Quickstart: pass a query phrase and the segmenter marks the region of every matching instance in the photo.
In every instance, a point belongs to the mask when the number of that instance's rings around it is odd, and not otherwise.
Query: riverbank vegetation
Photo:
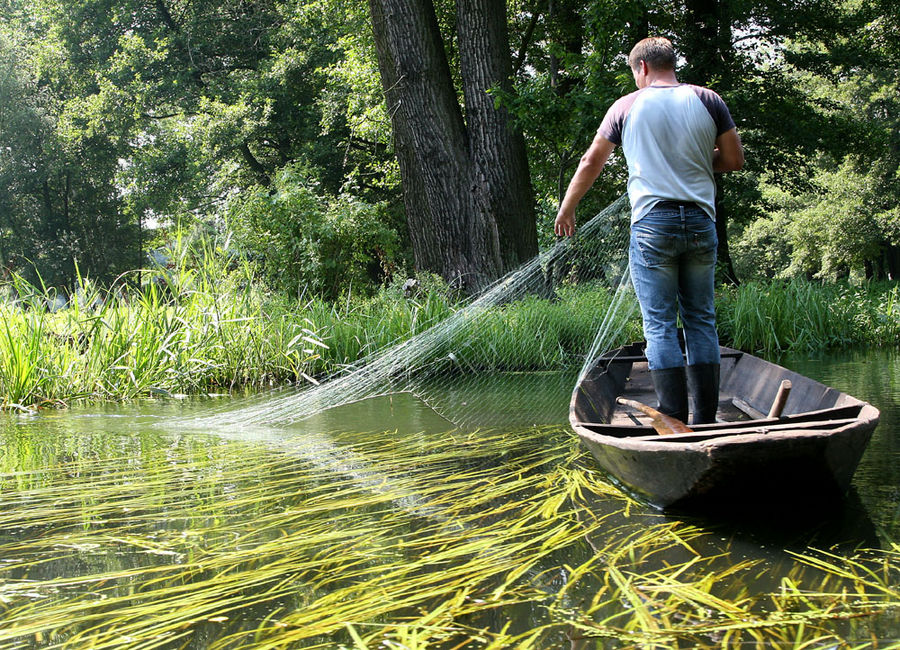
[[[0,394],[3,408],[25,410],[86,400],[125,400],[139,397],[218,393],[296,383],[314,383],[430,328],[469,302],[436,277],[423,275],[416,283],[387,285],[371,296],[348,295],[342,300],[289,296],[262,283],[253,263],[227,254],[211,240],[183,238],[169,253],[169,267],[142,271],[140,287],[130,274],[108,289],[84,279],[66,302],[52,290],[34,285],[19,277],[3,286],[7,298],[0,303]],[[896,282],[826,283],[797,280],[753,283],[721,288],[717,296],[722,343],[769,355],[784,351],[813,351],[836,347],[895,344],[900,338],[900,290]],[[467,366],[482,371],[528,371],[578,369],[613,299],[613,292],[601,284],[561,285],[550,298],[534,295],[496,306],[479,315],[478,326],[450,334],[434,350],[445,355],[465,347]],[[616,339],[622,343],[642,337],[636,310],[621,308]]]
[[[759,352],[895,342],[900,249],[897,39],[897,15],[888,0],[812,1],[787,13],[762,2],[725,2],[714,15],[691,3],[498,2],[335,2],[78,0],[9,1],[0,8],[0,281],[17,302],[2,303],[0,378],[5,406],[228,390],[316,380],[443,320],[487,283],[553,245],[551,222],[566,183],[610,102],[634,86],[623,57],[637,39],[650,34],[671,35],[681,53],[680,79],[713,87],[731,106],[748,155],[745,170],[720,179],[720,319],[724,342]],[[603,288],[563,285],[495,309],[470,344],[490,370],[521,370],[577,365],[611,297]],[[580,220],[610,204],[624,189],[624,161],[617,155],[584,201]],[[439,118],[423,122],[404,108],[419,104],[425,96]],[[211,252],[183,245],[184,232],[202,232]],[[391,22],[403,9],[424,28],[414,33]],[[621,335],[636,338],[640,331],[632,318]],[[417,290],[401,288],[409,275],[421,278]],[[416,50],[422,57],[394,58],[390,52]],[[436,76],[419,74],[423,60]]]
[[[796,279],[788,281],[749,282],[737,287],[723,287],[718,294],[717,305],[720,335],[724,343],[739,349],[770,355],[784,351],[812,352],[852,346],[896,346],[900,340],[900,284],[893,282],[817,282]]]

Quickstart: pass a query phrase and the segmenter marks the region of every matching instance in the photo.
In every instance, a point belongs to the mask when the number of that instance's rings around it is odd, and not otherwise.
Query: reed
[[[786,351],[808,351],[857,345],[894,345],[900,338],[900,308],[897,283],[868,283],[857,285],[846,283],[828,284],[798,280],[785,282],[748,282],[737,288],[722,288],[717,301],[720,336],[736,348],[767,353]]]
[[[314,298],[301,303],[267,293],[245,268],[229,274],[199,267],[177,268],[170,273],[142,273],[149,281],[139,291],[122,282],[105,292],[84,279],[67,309],[48,312],[49,293],[18,281],[18,301],[0,303],[6,332],[0,332],[0,390],[5,408],[25,408],[56,400],[68,402],[83,399],[130,399],[146,395],[173,396],[315,380],[428,329],[449,316],[457,307],[447,292],[436,290],[410,299],[389,288],[372,298],[333,303]],[[469,350],[472,368],[490,370],[535,370],[576,367],[609,303],[609,293],[601,289],[568,289],[555,300],[527,298],[478,315],[478,327],[461,332],[446,344]]]
[[[0,405],[5,409],[26,410],[43,405],[84,400],[119,400],[152,395],[168,397],[317,381],[343,368],[353,368],[365,358],[409,338],[450,317],[461,305],[446,288],[432,281],[427,290],[409,298],[397,287],[387,287],[371,298],[352,297],[336,302],[313,298],[299,300],[272,293],[259,283],[250,263],[222,254],[224,244],[184,237],[175,240],[172,268],[129,274],[106,290],[81,278],[66,309],[49,311],[56,297],[52,289],[29,285],[19,278],[1,288],[8,297],[0,303]],[[897,284],[823,284],[797,281],[750,284],[720,290],[718,298],[719,329],[723,344],[768,355],[787,350],[818,350],[835,346],[895,344],[900,337],[900,295]],[[447,337],[435,355],[451,353],[473,371],[535,371],[579,368],[611,303],[613,294],[602,284],[563,285],[549,298],[532,295],[498,305],[478,315],[476,321]],[[639,319],[613,313],[618,344],[642,338]]]

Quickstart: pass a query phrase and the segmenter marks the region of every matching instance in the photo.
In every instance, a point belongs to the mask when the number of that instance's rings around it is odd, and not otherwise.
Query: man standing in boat
[[[641,308],[647,356],[661,412],[686,422],[688,414],[688,383],[694,400],[694,424],[715,422],[719,383],[719,348],[714,309],[715,262],[718,242],[715,225],[715,173],[741,169],[745,158],[732,116],[723,100],[710,89],[679,83],[675,74],[676,54],[669,39],[654,37],[641,40],[632,50],[628,59],[638,90],[617,100],[609,109],[589,149],[585,153],[569,185],[555,221],[555,234],[570,236],[575,232],[575,208],[599,175],[615,146],[622,146],[628,166],[628,192],[632,210],[629,261],[632,280]],[[678,337],[677,318],[680,313],[683,325],[687,362],[686,368]]]

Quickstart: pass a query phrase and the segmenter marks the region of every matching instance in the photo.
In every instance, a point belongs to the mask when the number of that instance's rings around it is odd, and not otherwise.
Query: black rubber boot
[[[662,413],[676,418],[686,424],[688,416],[688,400],[686,375],[684,366],[650,371],[651,376],[659,403],[658,410]]]
[[[697,364],[687,366],[687,376],[693,403],[693,424],[715,423],[718,406],[719,394],[720,364]]]

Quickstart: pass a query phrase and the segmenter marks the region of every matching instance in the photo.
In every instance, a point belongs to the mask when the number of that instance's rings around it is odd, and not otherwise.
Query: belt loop
[[[685,224],[685,208],[684,204],[679,206],[680,210],[680,214],[682,226],[683,225]]]

